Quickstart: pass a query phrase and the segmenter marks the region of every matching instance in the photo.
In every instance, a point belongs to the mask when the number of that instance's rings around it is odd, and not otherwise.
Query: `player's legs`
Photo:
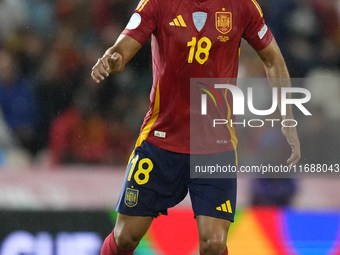
[[[131,216],[119,213],[117,219],[114,230],[105,240],[101,251],[101,255],[132,255],[135,249],[138,245],[140,241],[146,233],[150,226],[154,218],[150,216],[143,217],[137,216]]]
[[[200,251],[201,255],[227,255],[228,253],[226,245],[227,239],[228,230],[231,223],[230,221],[223,219],[216,218],[208,216],[198,215],[200,216],[196,216],[197,226],[198,224],[199,238],[199,243]]]
[[[134,250],[149,228],[154,218],[162,214],[167,214],[167,209],[174,206],[184,199],[187,193],[186,183],[189,178],[188,172],[180,169],[187,169],[189,165],[189,155],[166,151],[144,141],[141,146],[136,148],[134,154],[129,162],[123,187],[116,209],[119,214],[117,220],[114,231],[108,237],[104,242],[101,255],[132,255]]]
[[[117,246],[123,249],[127,249],[132,248],[137,246],[142,238],[146,233],[150,226],[154,218],[150,216],[143,217],[137,216],[131,216],[119,213],[117,219],[114,230],[114,236]]]
[[[198,227],[200,248],[201,255],[227,255],[228,251],[226,247],[228,230],[232,221],[233,223],[236,204],[236,179],[231,179],[193,179],[189,186],[190,194],[195,215]]]
[[[198,224],[200,248],[201,255],[227,255],[228,251],[226,247],[228,230],[230,225],[234,220],[235,209],[236,205],[236,191],[237,187],[236,176],[234,173],[223,176],[218,176],[221,178],[216,178],[208,173],[208,175],[202,176],[205,178],[192,178],[188,184],[192,205],[197,223]],[[191,167],[195,168],[196,165],[203,166],[236,166],[235,151],[228,151],[219,154],[203,155],[197,155],[191,156]]]

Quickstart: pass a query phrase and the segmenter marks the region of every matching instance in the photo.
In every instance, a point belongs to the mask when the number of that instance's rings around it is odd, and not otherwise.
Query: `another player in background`
[[[271,32],[264,22],[262,10],[255,0],[232,0],[228,1],[196,0],[142,0],[137,7],[128,24],[113,46],[106,51],[93,68],[91,76],[98,83],[111,73],[121,72],[127,63],[150,37],[152,38],[153,84],[150,96],[150,109],[146,116],[134,151],[129,161],[125,183],[117,206],[118,216],[115,228],[105,241],[102,248],[102,255],[131,255],[150,226],[154,218],[161,214],[167,214],[167,209],[179,203],[189,191],[199,232],[200,254],[209,255],[228,255],[226,243],[229,226],[233,222],[236,203],[236,178],[214,179],[189,179],[190,155],[196,156],[197,163],[201,160],[222,165],[236,165],[237,134],[234,129],[226,130],[227,143],[212,144],[190,148],[190,78],[236,78],[238,70],[239,49],[242,36],[255,49],[262,60],[271,85],[276,87],[291,86],[287,79],[280,79],[283,83],[272,78],[290,78],[283,57]],[[287,162],[292,165],[296,164],[300,157],[300,147],[296,129],[290,126],[282,130],[292,148],[292,155]],[[292,109],[288,107],[287,114],[282,118],[293,119]],[[222,100],[227,100],[229,94]]]

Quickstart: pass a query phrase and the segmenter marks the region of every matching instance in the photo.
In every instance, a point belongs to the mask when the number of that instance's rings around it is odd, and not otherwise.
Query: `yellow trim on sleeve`
[[[141,12],[146,4],[147,4],[149,0],[142,0],[138,6],[137,9],[140,13]]]
[[[259,4],[258,4],[256,0],[251,0],[254,4],[258,10],[260,14],[261,17],[263,17],[263,13],[261,8]]]

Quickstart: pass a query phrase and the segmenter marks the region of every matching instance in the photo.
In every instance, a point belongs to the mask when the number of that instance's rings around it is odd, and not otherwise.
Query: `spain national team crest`
[[[138,200],[139,190],[134,189],[130,188],[127,188],[125,194],[125,204],[129,207],[133,207],[137,205],[138,204]]]
[[[232,27],[232,13],[230,12],[216,12],[215,14],[215,18],[216,28],[220,33],[225,34],[226,34],[231,31]]]

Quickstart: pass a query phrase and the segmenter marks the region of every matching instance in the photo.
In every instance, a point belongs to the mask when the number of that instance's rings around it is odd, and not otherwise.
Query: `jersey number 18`
[[[195,56],[195,58],[198,63],[203,64],[208,60],[209,55],[209,51],[211,48],[212,43],[211,42],[208,37],[203,37],[197,42],[197,38],[193,36],[191,41],[187,43],[187,46],[190,47],[189,55],[188,59],[188,63],[192,63],[193,62],[194,54]],[[195,52],[196,45],[197,43],[197,47],[196,54]],[[202,46],[203,43],[205,43],[205,47]],[[202,55],[204,56],[202,59]]]

